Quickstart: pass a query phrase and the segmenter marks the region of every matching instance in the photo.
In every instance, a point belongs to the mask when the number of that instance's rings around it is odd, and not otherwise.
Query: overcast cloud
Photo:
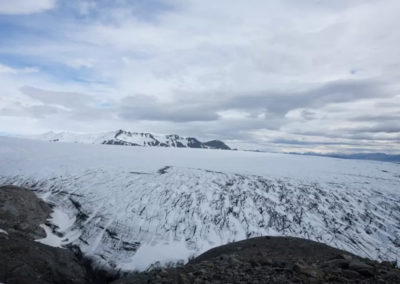
[[[53,131],[95,132],[120,129],[161,133],[176,133],[206,139],[222,139],[235,146],[280,151],[351,152],[377,152],[400,153],[400,54],[398,50],[400,43],[400,2],[396,0],[339,0],[333,1],[305,0],[203,1],[159,0],[143,1],[71,0],[67,1],[55,0],[17,1],[0,0],[0,134],[29,134]]]

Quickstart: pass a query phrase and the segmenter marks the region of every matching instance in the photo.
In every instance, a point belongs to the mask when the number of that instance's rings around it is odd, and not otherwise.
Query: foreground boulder
[[[71,252],[65,249],[55,248],[32,241],[14,235],[4,236],[3,233],[0,237],[0,282],[9,284],[14,283],[22,284],[45,283],[90,283],[85,267],[80,262]]]
[[[0,229],[6,230],[8,234],[18,235],[30,240],[38,239],[46,237],[46,234],[44,230],[40,225],[45,223],[52,210],[48,204],[41,200],[30,190],[14,186],[4,186],[0,188]]]
[[[9,284],[16,283],[20,284],[53,283],[65,284],[70,283],[92,283],[91,278],[85,267],[81,262],[70,250],[52,247],[33,241],[36,239],[45,237],[46,233],[39,225],[44,224],[49,216],[51,209],[48,205],[36,197],[32,191],[14,186],[5,186],[0,188],[0,283],[5,283]]]
[[[279,283],[400,283],[400,270],[395,268],[395,263],[381,263],[361,258],[345,251],[339,250],[317,242],[291,237],[259,237],[222,246],[212,249],[194,259],[182,267],[166,269],[158,269],[142,273],[138,273],[114,282],[114,284],[165,283]]]

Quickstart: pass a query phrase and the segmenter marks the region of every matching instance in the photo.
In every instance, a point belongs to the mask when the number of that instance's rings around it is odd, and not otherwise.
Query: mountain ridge
[[[131,146],[160,147],[192,148],[215,149],[230,150],[232,149],[221,140],[212,140],[203,142],[193,137],[184,137],[176,134],[158,135],[146,132],[134,132],[121,129],[114,131],[101,133],[79,134],[67,132],[61,132],[57,133],[53,132],[49,132],[39,135],[29,137],[29,138],[54,142],[67,142],[72,143],[97,144]]]

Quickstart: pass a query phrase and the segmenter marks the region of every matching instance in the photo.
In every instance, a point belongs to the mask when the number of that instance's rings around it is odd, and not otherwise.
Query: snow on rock
[[[77,143],[92,144],[122,145],[127,146],[148,146],[152,147],[156,146],[161,147],[192,148],[222,149],[227,150],[231,149],[225,143],[219,140],[214,140],[206,142],[201,142],[195,138],[191,137],[182,137],[176,134],[168,135],[156,135],[149,133],[133,132],[122,130],[116,130],[118,131],[110,132],[85,134],[81,134],[65,132],[56,133],[54,132],[48,132],[41,135],[35,135],[26,138],[55,142]]]
[[[57,133],[52,131],[40,135],[34,136],[29,137],[29,138],[42,140],[54,142],[79,143],[92,144],[102,144],[104,141],[115,138],[115,132],[109,132],[90,134],[78,134],[65,132],[61,132]]]
[[[84,254],[90,257],[99,265],[125,270],[142,270],[156,262],[163,264],[173,261],[186,260],[189,256],[199,254],[215,246],[260,235],[282,235],[295,236],[315,240],[373,259],[396,259],[400,253],[400,165],[391,163],[346,160],[318,157],[217,150],[127,147],[109,147],[101,145],[60,144],[11,138],[0,138],[0,184],[12,184],[32,188],[41,197],[55,206],[50,223],[59,227],[50,231],[60,239],[47,239],[46,242],[61,246],[70,243],[78,245]]]
[[[36,241],[50,246],[57,247],[63,247],[63,246],[73,242],[75,240],[80,236],[80,230],[74,230],[73,226],[76,221],[76,216],[72,214],[68,215],[65,211],[55,208],[51,214],[50,218],[48,220],[50,224],[41,224],[40,226],[44,229],[46,233],[46,237],[41,239],[37,239]],[[42,198],[46,200],[48,198],[43,196]]]
[[[186,246],[186,242],[183,240],[181,241],[174,241],[170,242],[149,244],[145,243],[141,245],[134,255],[126,262],[121,265],[121,270],[137,270],[142,271],[147,269],[151,266],[156,264],[162,266],[168,265],[170,263],[174,263],[181,258],[182,261],[186,260],[193,255],[193,251]]]

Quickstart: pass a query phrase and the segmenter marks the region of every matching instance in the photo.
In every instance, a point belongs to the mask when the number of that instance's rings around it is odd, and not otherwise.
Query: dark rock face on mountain
[[[204,143],[207,147],[215,149],[219,149],[230,150],[230,149],[226,144],[219,140],[211,140],[213,141],[209,141]]]
[[[204,143],[201,142],[195,138],[191,137],[190,137],[188,138],[187,139],[188,143],[188,147],[193,148],[204,148],[204,144],[205,144],[208,142]],[[217,149],[216,147],[215,149]]]
[[[8,235],[0,234],[0,282],[10,284],[14,283],[18,284],[51,283],[58,283],[62,284],[73,283],[93,283],[89,280],[85,267],[69,250],[51,247],[46,245],[11,234]]]
[[[155,146],[166,147],[189,148],[194,148],[217,149],[230,150],[230,147],[223,142],[219,140],[214,140],[206,142],[202,142],[195,138],[191,137],[186,138],[175,134],[168,135],[162,136],[156,136],[150,133],[145,133],[131,132],[122,130],[118,130],[115,134],[113,139],[106,140],[101,143],[104,144],[114,145],[137,146]]]
[[[101,143],[107,145],[111,145],[128,146],[142,146],[137,144],[124,141],[111,139],[112,140],[106,140]]]
[[[121,129],[119,130],[110,132],[93,134],[94,133],[82,134],[63,132],[58,133],[50,132],[35,136],[31,136],[30,138],[54,142],[80,143],[89,144],[97,144],[114,145],[133,146],[160,147],[192,148],[217,149],[230,150],[230,147],[220,140],[214,140],[206,142],[202,142],[193,137],[183,137],[176,134],[164,135],[155,135],[150,133],[126,131]]]
[[[5,186],[0,188],[0,229],[6,230],[8,234],[15,234],[31,240],[43,238],[47,235],[40,225],[45,223],[52,210],[51,210],[50,206],[35,196],[33,192],[29,190],[13,186]]]
[[[288,237],[259,237],[214,248],[194,259],[182,267],[165,269],[157,269],[142,273],[137,273],[129,277],[113,282],[115,284],[168,283],[281,283],[400,283],[400,270],[395,268],[396,263],[381,263],[361,258],[347,252],[333,248],[323,244],[303,239]]]
[[[93,283],[90,279],[89,274],[82,262],[70,251],[65,249],[51,247],[34,241],[36,239],[45,237],[46,233],[39,225],[45,223],[51,211],[49,205],[38,199],[32,191],[14,186],[2,186],[0,192],[0,283],[14,284],[57,283],[61,284],[74,283]]]

